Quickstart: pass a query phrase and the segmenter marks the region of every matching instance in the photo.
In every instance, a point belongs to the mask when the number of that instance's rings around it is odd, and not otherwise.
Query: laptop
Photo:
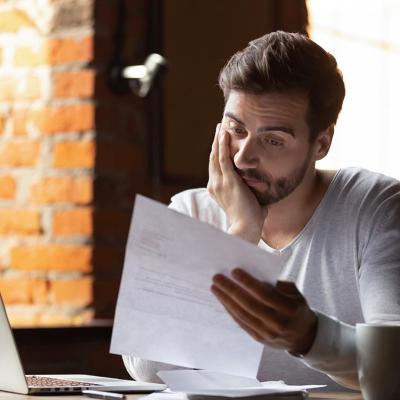
[[[147,393],[166,389],[166,385],[162,384],[142,382],[138,382],[131,380],[126,380],[88,375],[70,374],[72,375],[25,375],[23,368],[8,319],[3,301],[0,294],[0,391],[4,391],[25,394],[77,394],[84,390],[113,391],[132,393]]]

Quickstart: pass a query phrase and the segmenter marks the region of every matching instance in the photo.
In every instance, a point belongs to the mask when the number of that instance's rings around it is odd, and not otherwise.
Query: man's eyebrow
[[[295,134],[293,129],[285,126],[265,126],[267,127],[262,127],[258,129],[259,132],[278,131],[286,133],[292,136],[293,137],[295,137]]]
[[[293,129],[286,126],[264,126],[266,127],[262,127],[257,130],[258,132],[279,131],[286,133],[292,136],[292,137],[296,137]],[[229,112],[225,112],[225,114],[224,115],[234,120],[240,124],[244,126],[245,126],[245,123],[238,118],[236,116]]]
[[[241,121],[241,120],[231,113],[229,112],[225,112],[224,115],[234,120],[242,125],[246,126],[245,125],[245,123]]]

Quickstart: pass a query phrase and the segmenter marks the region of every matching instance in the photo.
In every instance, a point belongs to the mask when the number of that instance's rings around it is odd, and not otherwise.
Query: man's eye
[[[272,146],[276,147],[280,147],[283,146],[283,142],[279,140],[271,138],[267,138],[266,137],[265,142]]]
[[[230,129],[232,133],[236,135],[241,135],[246,133],[244,132],[246,132],[244,128],[236,127],[231,127]]]

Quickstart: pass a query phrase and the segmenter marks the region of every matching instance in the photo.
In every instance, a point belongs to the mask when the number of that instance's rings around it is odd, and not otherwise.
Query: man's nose
[[[259,161],[257,151],[258,151],[256,142],[252,137],[248,137],[238,143],[237,150],[233,158],[235,166],[239,169],[246,169],[257,168]]]

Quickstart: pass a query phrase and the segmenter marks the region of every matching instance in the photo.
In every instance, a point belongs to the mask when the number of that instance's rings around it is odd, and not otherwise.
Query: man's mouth
[[[266,183],[261,180],[259,180],[252,178],[242,178],[246,185],[254,187]]]
[[[260,174],[255,171],[251,170],[247,171],[243,171],[236,168],[235,169],[238,174],[246,185],[250,187],[258,188],[261,186],[265,186],[265,185],[269,186],[269,184],[268,180]]]

